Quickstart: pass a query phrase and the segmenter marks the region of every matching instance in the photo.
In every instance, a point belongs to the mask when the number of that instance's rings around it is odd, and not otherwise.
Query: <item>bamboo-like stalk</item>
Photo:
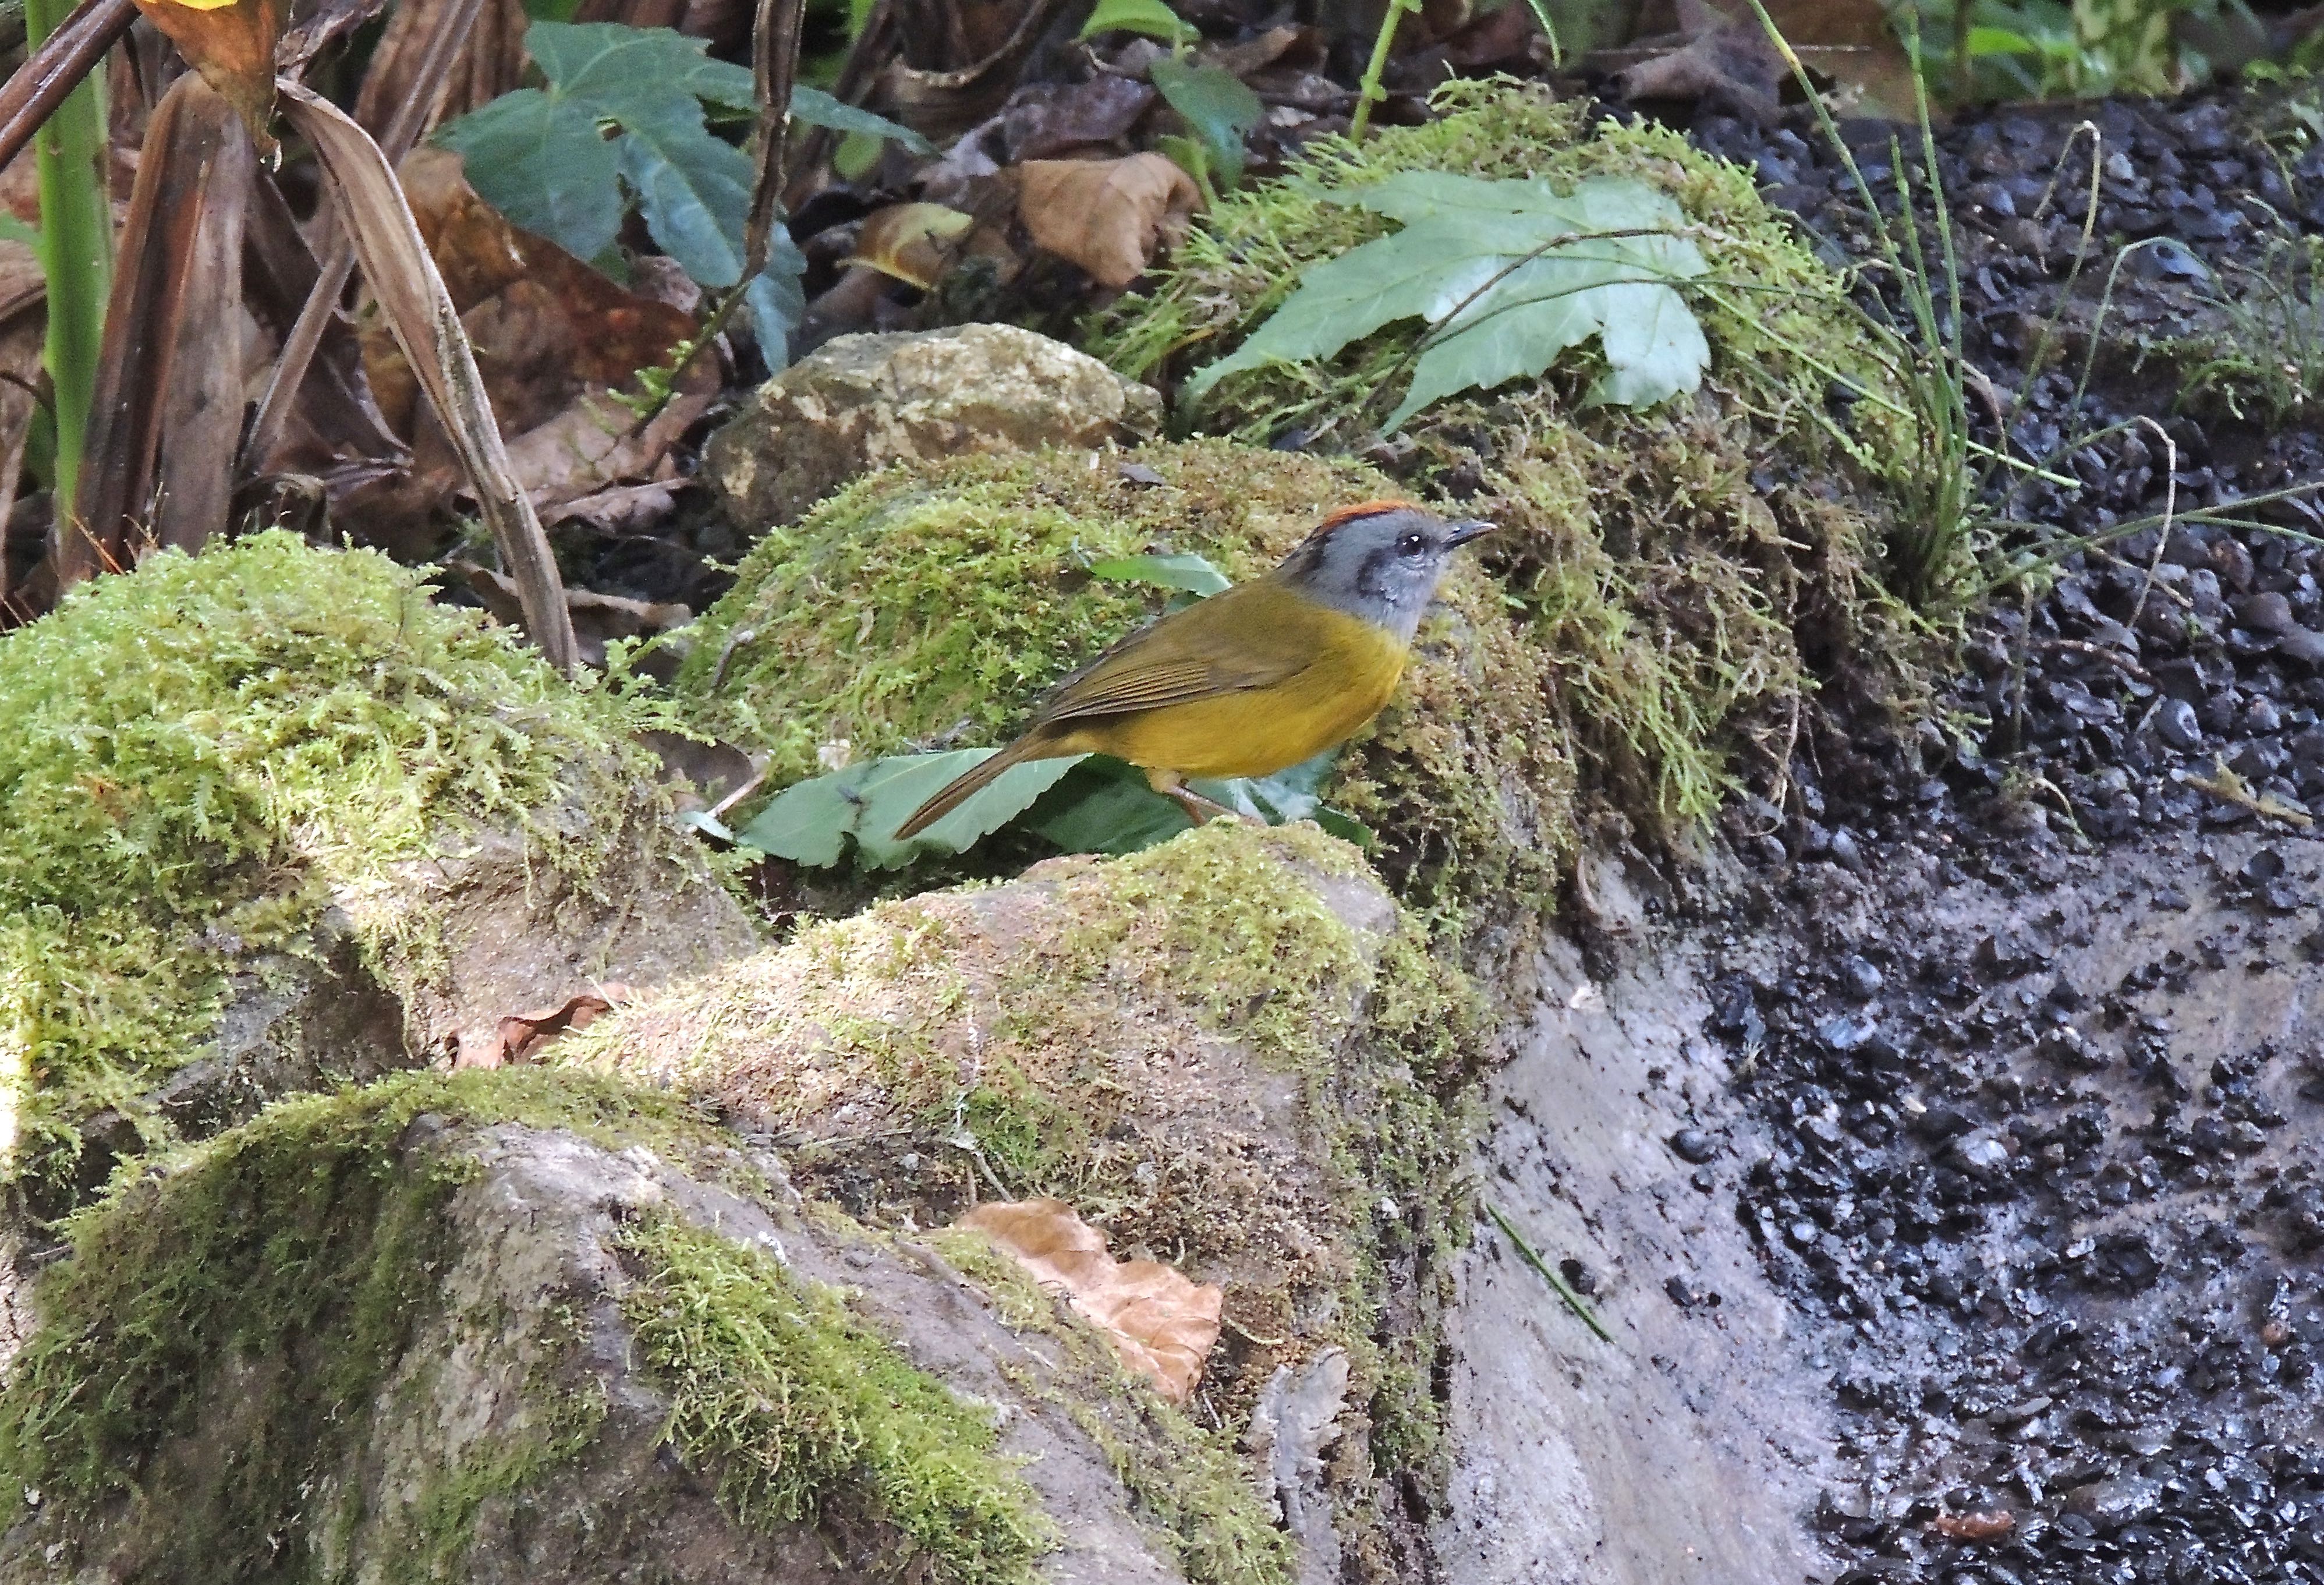
[[[37,135],[35,144],[42,222],[40,254],[46,281],[48,326],[44,361],[51,380],[56,429],[54,500],[69,504],[75,499],[102,338],[105,309],[110,291],[113,237],[106,165],[107,142],[100,76],[93,71],[69,94]],[[36,47],[65,19],[60,0],[25,0],[28,36]],[[74,532],[60,516],[60,534]]]

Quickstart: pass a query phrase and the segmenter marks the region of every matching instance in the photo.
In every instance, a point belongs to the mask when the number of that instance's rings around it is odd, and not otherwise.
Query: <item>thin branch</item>
[[[134,0],[84,0],[0,87],[0,167],[14,160],[77,86],[100,62],[107,51],[127,32],[138,15]]]

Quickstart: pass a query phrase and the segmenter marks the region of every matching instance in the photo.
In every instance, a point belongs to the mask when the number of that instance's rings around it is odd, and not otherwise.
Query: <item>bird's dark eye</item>
[[[1397,551],[1404,556],[1416,557],[1422,555],[1427,548],[1425,537],[1416,532],[1404,535],[1397,542]]]

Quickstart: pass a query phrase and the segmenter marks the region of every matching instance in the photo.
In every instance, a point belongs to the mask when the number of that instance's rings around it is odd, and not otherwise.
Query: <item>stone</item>
[[[1150,439],[1159,431],[1163,412],[1158,394],[1064,343],[1010,325],[973,324],[928,331],[844,336],[771,378],[708,444],[704,472],[737,523],[753,532],[789,523],[856,476],[887,464],[1054,446],[1094,448]]]

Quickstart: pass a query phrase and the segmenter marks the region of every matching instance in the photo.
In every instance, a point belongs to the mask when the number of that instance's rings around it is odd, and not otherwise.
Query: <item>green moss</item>
[[[1048,686],[1163,609],[1163,592],[1089,578],[1086,565],[1105,556],[1151,550],[1199,552],[1238,579],[1268,569],[1331,507],[1400,492],[1369,468],[1212,441],[1144,449],[1138,459],[1166,482],[1135,488],[1084,451],[966,459],[881,472],[858,483],[761,544],[741,568],[736,588],[704,617],[677,685],[703,728],[770,751],[770,788],[817,773],[817,747],[843,740],[854,756],[1005,740]],[[1397,700],[1342,755],[1328,796],[1384,834],[1383,867],[1414,890],[1545,899],[1570,840],[1574,769],[1546,690],[1553,656],[1526,641],[1494,581],[1465,561],[1446,581],[1439,612],[1425,625]]]
[[[1688,289],[1713,351],[1703,393],[1650,411],[1583,405],[1580,395],[1600,371],[1586,350],[1569,356],[1543,378],[1440,403],[1409,426],[1416,472],[1474,487],[1504,529],[1489,551],[1528,626],[1537,675],[1495,679],[1526,700],[1517,735],[1586,766],[1584,783],[1649,836],[1673,834],[1712,813],[1734,785],[1734,760],[1824,680],[1842,672],[1895,673],[1909,689],[1922,647],[1877,576],[1925,438],[1904,407],[1890,354],[1849,301],[1846,278],[1824,267],[1759,197],[1751,172],[1694,150],[1675,131],[1590,121],[1584,106],[1508,80],[1445,84],[1427,125],[1312,144],[1285,176],[1227,196],[1177,252],[1151,295],[1121,297],[1091,322],[1092,348],[1124,372],[1167,384],[1236,348],[1289,293],[1301,269],[1390,230],[1387,218],[1325,197],[1410,170],[1572,182],[1603,175],[1633,176],[1670,194],[1687,213],[1711,271]],[[1386,328],[1323,365],[1264,366],[1223,380],[1188,419],[1205,430],[1262,444],[1296,431],[1312,449],[1368,447],[1416,332],[1408,323]],[[1388,782],[1359,811],[1391,831],[1444,817]],[[1454,790],[1442,848],[1458,864],[1462,833],[1485,822],[1462,801],[1492,792],[1489,775],[1432,783]],[[1526,873],[1489,869],[1439,892],[1472,904],[1508,892]],[[1563,855],[1573,843],[1554,803],[1538,846]],[[1421,748],[1422,759],[1471,758],[1453,744]],[[1831,403],[1840,385],[1859,393],[1843,419]]]
[[[171,1126],[138,1099],[196,1052],[221,1011],[231,963],[256,944],[300,950],[327,894],[376,892],[395,866],[489,821],[521,829],[544,863],[586,883],[612,857],[647,765],[618,700],[576,691],[478,615],[433,605],[420,576],[371,552],[317,551],[274,532],[193,559],[171,552],[76,591],[51,615],[0,642],[0,1078],[13,1092],[16,1170],[60,1179],[81,1148],[77,1126],[102,1108],[119,1108],[154,1148],[171,1142]],[[378,916],[358,921],[370,959],[425,962],[425,922]]]
[[[620,1146],[644,1141],[684,1160],[725,1162],[732,1154],[678,1103],[585,1075],[522,1069],[489,1073],[401,1075],[364,1089],[290,1100],[157,1168],[124,1172],[104,1199],[69,1219],[70,1258],[50,1269],[36,1291],[42,1325],[17,1357],[0,1402],[0,1492],[40,1491],[42,1515],[73,1521],[128,1493],[170,1508],[151,1564],[156,1578],[255,1579],[312,1548],[327,1516],[309,1511],[316,1481],[363,1441],[375,1400],[420,1323],[439,1302],[431,1279],[452,1256],[444,1206],[476,1170],[471,1159],[407,1137],[419,1117],[568,1129]],[[481,1501],[569,1447],[577,1426],[552,1413],[544,1446],[510,1447],[441,1486],[422,1536],[429,1551],[451,1545]],[[193,1469],[158,1460],[174,1441],[198,1433],[217,1456]]]
[[[949,1585],[1011,1585],[1034,1579],[1032,1563],[1053,1542],[1032,1491],[999,1454],[992,1420],[908,1362],[894,1346],[853,1319],[838,1292],[792,1277],[765,1254],[660,1214],[635,1224],[622,1243],[643,1274],[622,1304],[643,1357],[661,1377],[673,1401],[669,1434],[689,1463],[715,1470],[719,1501],[739,1524],[765,1532],[801,1523],[893,1533],[893,1568]]]

